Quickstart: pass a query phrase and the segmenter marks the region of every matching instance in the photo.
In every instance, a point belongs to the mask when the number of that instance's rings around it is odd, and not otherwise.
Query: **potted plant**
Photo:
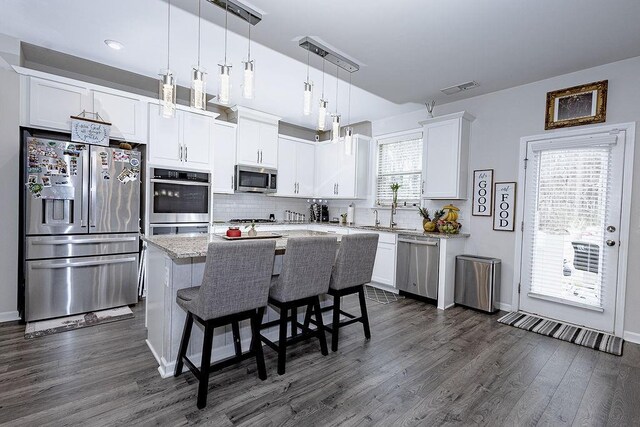
[[[424,232],[434,232],[436,228],[436,223],[431,220],[429,210],[428,209],[419,207],[418,209],[419,213],[419,214],[423,219],[423,228]]]
[[[398,191],[400,189],[401,185],[395,182],[390,185],[393,195],[393,207],[397,207]]]
[[[249,237],[250,236],[253,237],[257,236],[257,232],[255,228],[256,226],[255,222],[253,220],[249,225],[245,226],[245,229],[249,229],[247,233]]]

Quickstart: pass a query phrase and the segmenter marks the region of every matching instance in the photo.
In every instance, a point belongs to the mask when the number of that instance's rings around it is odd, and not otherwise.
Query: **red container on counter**
[[[241,237],[241,232],[239,228],[240,227],[229,227],[229,228],[226,232],[226,236],[229,237]]]

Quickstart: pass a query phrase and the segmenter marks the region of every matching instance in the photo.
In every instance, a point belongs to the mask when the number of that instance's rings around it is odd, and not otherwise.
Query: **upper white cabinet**
[[[470,123],[476,118],[465,112],[460,112],[454,114],[433,118],[419,123],[423,126],[423,161],[424,199],[467,199],[469,138],[470,132]]]
[[[158,104],[149,104],[149,162],[155,165],[174,167],[189,167],[201,170],[210,170],[211,149],[213,142],[213,122],[214,114],[206,112],[195,112],[188,110],[178,109],[173,118],[167,118],[160,116]]]
[[[27,111],[27,125],[37,127],[59,130],[70,131],[71,127],[70,116],[79,115],[83,110],[92,112],[90,90],[80,84],[76,85],[64,83],[38,78],[30,77],[28,83],[29,93]]]
[[[277,196],[296,197],[312,197],[314,192],[314,182],[315,152],[314,145],[310,142],[291,137],[281,135],[279,138],[278,155],[278,171]]]
[[[315,168],[315,196],[322,198],[343,198],[350,199],[367,198],[368,182],[370,138],[360,135],[354,135],[353,142],[353,154],[349,155],[345,154],[344,142],[341,138],[340,143],[324,143],[316,145]]]
[[[146,103],[141,98],[131,94],[116,94],[104,91],[97,90],[93,90],[93,106],[92,111],[97,113],[106,121],[112,123],[110,137],[116,139],[120,139],[132,142],[146,142],[147,136]]]
[[[236,133],[237,125],[232,123],[223,122],[215,120],[213,127],[213,148],[212,153],[213,157],[212,164],[212,191],[215,193],[221,193],[232,194],[234,191],[234,187],[236,156]]]
[[[278,117],[265,113],[238,106],[232,108],[231,118],[237,120],[237,140],[236,159],[238,164],[272,168],[277,168],[278,164]]]

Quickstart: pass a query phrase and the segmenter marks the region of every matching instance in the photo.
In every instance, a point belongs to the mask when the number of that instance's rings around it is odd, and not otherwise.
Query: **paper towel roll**
[[[351,203],[348,207],[347,214],[347,224],[354,224],[355,222],[354,215],[355,217],[355,206],[352,204]]]

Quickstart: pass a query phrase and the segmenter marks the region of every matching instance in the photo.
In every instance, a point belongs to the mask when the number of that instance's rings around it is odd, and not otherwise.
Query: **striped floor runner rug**
[[[598,332],[579,327],[542,318],[520,312],[512,312],[498,319],[498,322],[558,339],[615,355],[622,356],[623,339],[606,333]]]

